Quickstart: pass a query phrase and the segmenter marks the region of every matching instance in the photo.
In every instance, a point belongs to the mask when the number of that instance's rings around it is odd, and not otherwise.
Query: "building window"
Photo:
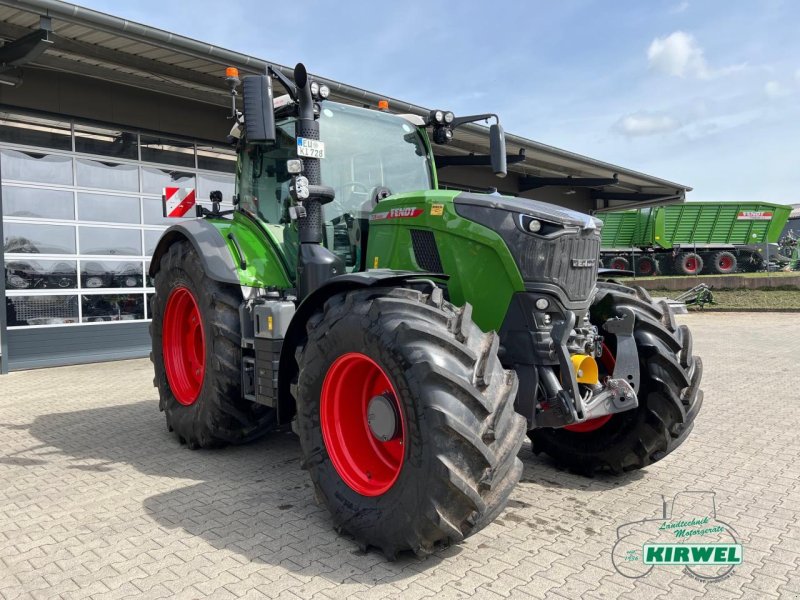
[[[149,259],[163,231],[178,220],[163,217],[161,199],[163,187],[197,187],[197,198],[208,205],[208,193],[219,189],[223,194],[225,208],[231,208],[236,160],[234,151],[150,134],[0,113],[0,174],[2,178],[6,297],[9,327],[72,326],[151,319],[149,306],[154,292],[152,279],[147,273]]]
[[[75,148],[76,152],[126,159],[136,160],[138,156],[138,135],[132,132],[106,129],[81,125],[76,125],[75,130]]]
[[[61,185],[73,185],[72,160],[69,156],[11,149],[5,149],[1,154],[0,167],[4,181],[12,180]]]
[[[37,188],[2,185],[3,212],[6,217],[34,218],[60,220],[71,220],[75,219],[74,200],[74,195],[72,191]]]

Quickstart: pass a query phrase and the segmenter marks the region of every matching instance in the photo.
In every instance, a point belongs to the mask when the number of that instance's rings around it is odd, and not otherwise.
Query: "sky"
[[[302,61],[312,73],[423,106],[446,109],[459,114],[497,112],[507,132],[693,187],[687,200],[800,202],[800,11],[800,2],[793,0],[494,0],[490,2],[469,0],[388,2],[353,0],[325,1],[219,0],[75,0],[78,4],[285,65]]]

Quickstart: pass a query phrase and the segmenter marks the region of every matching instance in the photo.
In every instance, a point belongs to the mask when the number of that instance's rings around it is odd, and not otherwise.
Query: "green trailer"
[[[683,204],[599,214],[604,223],[602,235],[602,258],[611,268],[633,269],[644,276],[659,272],[681,274],[713,273],[718,274],[759,270],[766,267],[770,257],[778,257],[777,244],[792,207],[762,202],[690,202]]]

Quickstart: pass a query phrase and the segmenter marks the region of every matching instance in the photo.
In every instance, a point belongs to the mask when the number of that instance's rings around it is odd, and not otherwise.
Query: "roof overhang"
[[[47,44],[41,44],[5,72],[0,69],[0,84],[14,85],[15,78],[22,77],[21,69],[34,68],[62,71],[219,106],[230,106],[230,95],[223,76],[225,66],[235,66],[244,74],[263,74],[268,66],[266,61],[152,27],[57,0],[0,0],[0,38],[6,42],[0,52],[11,44],[34,43],[42,33],[44,16],[48,25]],[[510,172],[519,176],[521,193],[541,186],[588,187],[597,210],[681,202],[692,188],[507,133]],[[459,128],[451,145],[435,147],[436,154],[463,164],[489,151],[488,127],[472,124]],[[330,86],[332,99],[351,104],[374,107],[380,99],[388,99],[392,112],[428,115],[431,109],[316,76],[317,80]],[[292,69],[273,64],[291,77]]]

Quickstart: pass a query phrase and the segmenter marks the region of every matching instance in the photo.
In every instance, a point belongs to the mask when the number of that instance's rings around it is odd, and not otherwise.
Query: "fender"
[[[625,270],[606,268],[598,268],[598,277],[602,278],[605,277],[631,277],[635,275],[633,271],[629,270]]]
[[[235,263],[226,243],[215,226],[206,220],[194,219],[179,223],[169,227],[160,238],[153,254],[148,274],[153,278],[160,268],[160,262],[163,255],[173,243],[183,240],[188,240],[194,247],[208,277],[219,282],[240,285]]]
[[[306,322],[330,297],[342,292],[376,286],[404,287],[415,280],[430,279],[447,280],[450,276],[440,273],[404,271],[398,271],[386,269],[376,269],[368,271],[341,275],[330,279],[304,299],[299,306],[289,326],[282,346],[279,364],[279,382],[277,412],[278,424],[290,423],[296,411],[295,401],[291,393],[291,385],[299,371],[295,356],[296,350],[306,337]]]

